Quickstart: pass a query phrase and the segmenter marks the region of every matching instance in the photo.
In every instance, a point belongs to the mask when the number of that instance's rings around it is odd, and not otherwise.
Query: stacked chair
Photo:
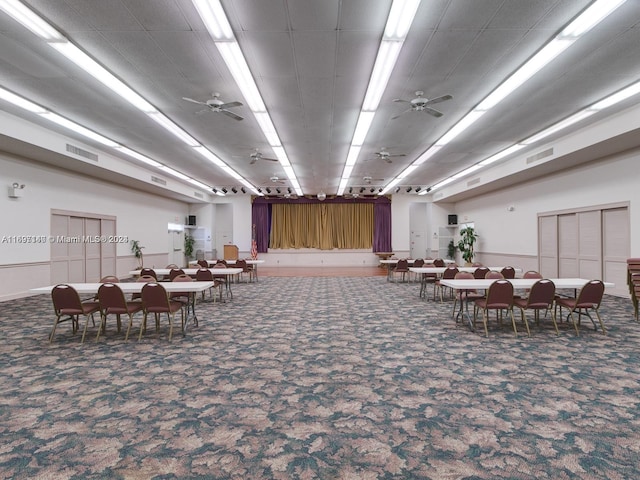
[[[635,320],[639,321],[639,309],[640,287],[640,258],[629,258],[627,261],[627,281],[632,302],[633,303]]]

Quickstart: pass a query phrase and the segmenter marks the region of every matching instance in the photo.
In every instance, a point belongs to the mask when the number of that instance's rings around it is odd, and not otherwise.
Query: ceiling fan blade
[[[395,119],[399,118],[399,117],[408,112],[412,111],[412,108],[410,108],[408,109],[393,117],[392,116],[392,120]]]
[[[196,111],[195,114],[200,115],[204,113],[206,113],[210,111],[210,109],[208,108],[203,108],[203,109]]]
[[[198,104],[205,105],[207,105],[206,102],[203,102],[199,101],[186,97],[182,97],[183,100]]]
[[[227,110],[220,109],[219,112],[224,114],[239,121],[244,119],[245,118],[241,116]]]
[[[394,99],[393,102],[410,103],[411,103],[410,101],[402,99]]]
[[[451,95],[444,95],[439,97],[438,97],[431,99],[430,99],[423,105],[427,106],[426,105],[434,104],[449,100],[453,98]]]
[[[259,158],[262,160],[264,160],[273,162],[277,162],[280,160],[270,158],[262,157]]]
[[[407,155],[405,154],[390,154],[386,156],[390,157],[402,157]]]
[[[257,159],[256,157],[251,157],[250,163],[248,164],[253,165],[256,163]]]
[[[439,117],[443,116],[443,113],[439,111],[429,107],[424,107],[424,111],[429,114],[435,117]]]
[[[233,107],[243,106],[244,105],[240,102],[236,101],[232,102],[224,103],[216,106],[219,108],[222,109]]]

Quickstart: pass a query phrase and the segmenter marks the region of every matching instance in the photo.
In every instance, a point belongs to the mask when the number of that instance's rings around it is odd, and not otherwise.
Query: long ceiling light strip
[[[510,155],[543,139],[561,131],[578,122],[600,111],[610,107],[640,93],[640,80],[633,84],[619,91],[608,96],[601,100],[566,118],[527,138],[475,164],[468,168],[449,177],[418,194],[424,195],[444,186],[477,170],[488,166]]]
[[[627,0],[596,0],[526,62],[493,91],[470,112],[464,117],[448,132],[423,153],[412,165],[416,163],[421,164],[428,158],[432,157],[442,146],[450,141],[471,125],[485,112],[494,107],[557,57],[570,46],[625,2]],[[381,194],[387,193],[392,188],[391,184],[385,187]],[[455,131],[455,135],[451,135],[451,131]],[[432,152],[433,148],[438,150]]]
[[[297,195],[302,196],[303,192],[276,130],[269,115],[254,78],[251,72],[225,12],[219,0],[192,0],[193,3],[228,69],[246,101],[249,108],[254,115],[258,124],[277,157]]]
[[[0,0],[0,9],[4,11],[15,20],[44,40],[52,47],[83,70],[88,73],[112,91],[143,112],[190,147],[203,146],[190,135],[109,71],[80,49],[48,23],[18,0]],[[38,106],[21,97],[21,104],[10,98],[11,92],[5,90],[7,96],[2,98],[22,108],[42,115],[49,119],[86,137],[117,149],[122,152],[151,166],[162,165],[112,141],[84,127],[45,109],[38,111]],[[182,179],[182,174],[173,175],[174,169],[157,167],[176,177]],[[244,179],[242,179],[252,191],[259,195],[258,189]],[[205,185],[184,175],[194,185]],[[229,173],[231,169],[227,166],[225,172]],[[212,191],[213,189],[207,186],[205,190]],[[141,156],[147,160],[140,160]]]
[[[348,183],[359,153],[369,130],[383,94],[395,65],[418,8],[421,0],[394,0],[389,12],[382,39],[379,47],[356,126],[338,188],[337,195],[343,195]]]

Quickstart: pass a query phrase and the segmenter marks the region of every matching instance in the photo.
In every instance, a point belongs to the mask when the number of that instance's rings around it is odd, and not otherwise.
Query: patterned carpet
[[[640,479],[640,324],[634,322],[630,300],[606,297],[601,310],[609,331],[606,337],[585,323],[578,338],[565,322],[558,337],[549,322],[532,330],[532,337],[514,338],[512,330],[492,324],[489,339],[451,320],[451,304],[419,299],[417,284],[388,284],[384,278],[261,278],[259,283],[234,285],[234,299],[227,303],[199,302],[197,308],[200,325],[168,342],[165,321],[161,332],[149,331],[138,344],[139,315],[128,344],[111,323],[106,335],[95,344],[95,327],[83,346],[64,323],[50,346],[46,341],[53,320],[51,300],[45,295],[0,304],[0,362],[0,477],[18,479],[439,479]]]

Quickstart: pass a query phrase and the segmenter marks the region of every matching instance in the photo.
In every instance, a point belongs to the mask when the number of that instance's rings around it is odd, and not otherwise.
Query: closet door
[[[565,214],[557,216],[558,224],[558,277],[563,278],[579,277],[579,270],[577,258],[577,254],[579,246],[578,239],[579,239],[577,218],[576,214]]]
[[[548,278],[554,278],[558,277],[558,245],[557,218],[554,214],[553,216],[542,216],[538,217],[539,235],[539,270],[542,275]]]
[[[629,216],[628,207],[607,209],[602,211],[603,251],[603,281],[615,282],[615,288],[606,293],[628,296],[628,291],[626,281],[627,270],[626,260],[630,255],[630,245]]]
[[[602,279],[602,236],[601,213],[600,209],[592,211],[581,212],[577,214],[578,243],[577,256],[577,263],[578,267],[577,276],[581,278],[594,279]]]

